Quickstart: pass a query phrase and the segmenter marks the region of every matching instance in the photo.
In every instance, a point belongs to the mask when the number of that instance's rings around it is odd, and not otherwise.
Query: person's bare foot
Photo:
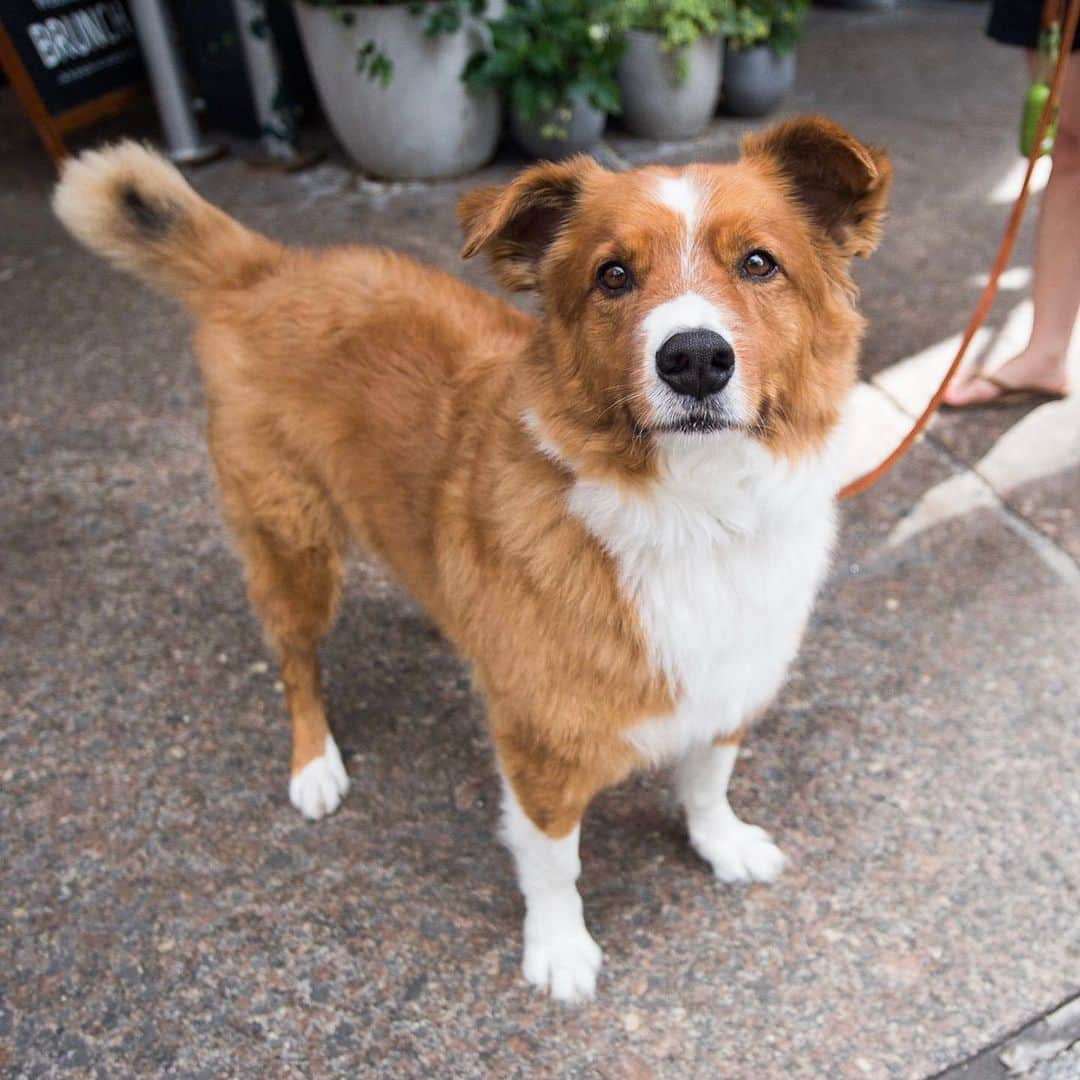
[[[1063,360],[1035,353],[1027,349],[991,372],[983,374],[976,370],[970,371],[953,382],[947,390],[943,400],[946,405],[955,408],[990,404],[1012,390],[1042,393],[1050,397],[1063,396],[1068,393],[1067,377]]]

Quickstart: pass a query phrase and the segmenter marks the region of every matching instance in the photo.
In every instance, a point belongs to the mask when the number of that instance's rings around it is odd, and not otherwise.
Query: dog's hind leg
[[[250,599],[276,654],[292,726],[292,754],[289,799],[310,820],[334,812],[349,788],[348,777],[326,719],[316,653],[318,644],[332,625],[339,596],[342,571],[343,532],[328,501],[318,488],[286,472],[243,479],[223,466],[219,456],[217,463],[225,511],[244,562]]]

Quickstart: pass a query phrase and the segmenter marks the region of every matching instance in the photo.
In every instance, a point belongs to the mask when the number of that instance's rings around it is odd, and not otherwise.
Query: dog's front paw
[[[332,735],[327,734],[323,754],[311,760],[290,778],[289,797],[292,805],[310,820],[316,820],[335,811],[349,788],[349,780],[338,749]]]
[[[526,981],[538,989],[548,991],[555,1000],[570,1004],[590,999],[594,996],[597,976],[602,962],[602,952],[581,921],[575,926],[554,926],[526,917],[524,955],[522,969]]]
[[[786,858],[765,830],[732,817],[727,819],[691,826],[691,840],[694,848],[711,866],[717,878],[726,883],[749,882],[772,882],[780,875]]]

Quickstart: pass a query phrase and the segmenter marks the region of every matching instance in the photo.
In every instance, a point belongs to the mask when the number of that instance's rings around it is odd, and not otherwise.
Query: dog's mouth
[[[694,411],[689,413],[685,416],[653,427],[653,431],[659,433],[694,434],[705,435],[730,429],[733,425],[729,419],[715,413]]]
[[[705,435],[721,432],[738,426],[726,407],[720,400],[706,399],[704,401],[680,402],[673,407],[669,406],[650,426],[651,431],[658,433]]]

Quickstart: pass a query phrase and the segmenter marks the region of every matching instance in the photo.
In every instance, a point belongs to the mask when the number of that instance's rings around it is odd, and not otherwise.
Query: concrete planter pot
[[[629,133],[650,138],[685,138],[701,133],[715,112],[720,90],[721,56],[719,35],[702,36],[692,46],[666,52],[661,50],[661,36],[652,32],[633,30],[627,34],[627,47],[617,71],[623,107],[622,120]],[[680,79],[680,67],[685,77]]]
[[[747,49],[738,49],[727,44],[725,51],[723,82],[723,98],[726,111],[738,116],[759,117],[773,110],[790,90],[794,83],[796,69],[795,52],[778,55],[767,45],[754,46]]]
[[[533,122],[525,121],[512,111],[510,119],[510,129],[515,140],[524,151],[533,157],[544,160],[559,160],[591,149],[602,137],[608,116],[580,96],[573,95],[568,116],[544,115]],[[554,138],[544,134],[543,128],[553,122],[566,131],[565,137]]]
[[[459,175],[480,167],[492,158],[501,128],[501,105],[495,92],[471,93],[460,79],[469,56],[483,45],[483,23],[470,18],[458,32],[430,37],[423,33],[422,16],[411,14],[405,4],[347,7],[351,25],[345,25],[333,10],[296,1],[294,5],[301,38],[323,109],[334,133],[358,167],[380,178],[429,179]],[[393,63],[392,77],[388,87],[356,70],[358,50],[372,40]]]

